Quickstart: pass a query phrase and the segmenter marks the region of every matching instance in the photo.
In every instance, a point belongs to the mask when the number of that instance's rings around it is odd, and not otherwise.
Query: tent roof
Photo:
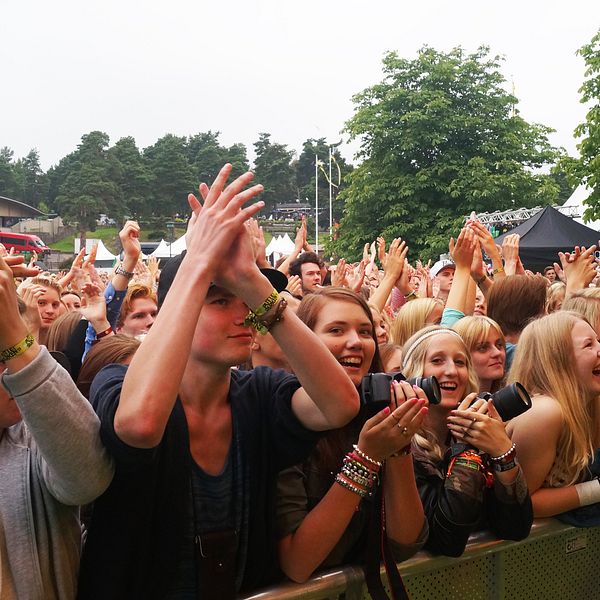
[[[548,206],[517,227],[495,239],[497,243],[501,243],[508,234],[520,234],[520,248],[555,248],[557,252],[564,249],[571,249],[576,245],[589,246],[598,242],[598,232],[562,214],[554,208]]]
[[[171,255],[174,256],[181,254],[187,248],[186,244],[185,235],[183,235],[171,244]]]
[[[156,249],[149,255],[158,258],[167,258],[171,257],[170,249],[169,248],[169,244],[162,238],[159,244]]]
[[[98,245],[96,257],[96,261],[102,261],[113,260],[117,257],[114,255],[107,249],[102,240],[98,240]]]

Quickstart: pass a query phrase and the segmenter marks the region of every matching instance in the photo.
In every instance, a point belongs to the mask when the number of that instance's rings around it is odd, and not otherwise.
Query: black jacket
[[[114,600],[159,599],[165,596],[174,575],[188,511],[186,506],[189,496],[189,439],[185,414],[180,401],[176,402],[160,444],[152,449],[138,449],[125,445],[114,432],[114,418],[126,369],[123,365],[110,365],[101,371],[94,382],[91,393],[92,402],[101,420],[101,434],[103,442],[115,460],[116,470],[111,487],[96,501],[81,565],[78,598],[83,599]],[[232,371],[229,399],[240,430],[235,439],[240,439],[245,495],[243,502],[248,512],[247,551],[242,590],[246,591],[269,583],[276,572],[275,536],[274,531],[276,477],[281,469],[301,461],[311,452],[319,435],[303,427],[291,410],[291,397],[300,384],[296,378],[283,372],[262,367],[248,372]]]
[[[487,487],[483,473],[455,464],[449,477],[447,475],[450,458],[449,450],[444,459],[436,464],[427,461],[421,452],[416,452],[414,464],[416,481],[429,527],[429,536],[425,548],[433,553],[456,557],[463,553],[470,534],[478,530],[489,529],[500,539],[519,540],[526,538],[529,534],[533,520],[533,509],[525,480],[520,467],[517,478],[512,486],[504,486],[495,477],[492,487]]]

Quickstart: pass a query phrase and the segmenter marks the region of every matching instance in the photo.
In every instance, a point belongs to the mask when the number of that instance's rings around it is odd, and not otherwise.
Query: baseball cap
[[[172,284],[178,270],[187,252],[187,249],[179,255],[169,259],[161,270],[157,295],[159,309],[163,302]],[[287,277],[281,271],[271,268],[261,268],[260,270],[263,275],[265,275],[275,290],[279,292],[283,291],[286,287],[288,283]]]
[[[449,259],[443,259],[438,261],[430,268],[430,276],[432,279],[440,273],[443,269],[450,268],[455,269],[455,265],[453,261]]]

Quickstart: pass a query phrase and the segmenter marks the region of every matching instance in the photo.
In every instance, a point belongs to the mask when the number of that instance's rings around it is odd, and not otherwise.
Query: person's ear
[[[260,351],[260,344],[255,340],[254,340],[251,345],[251,348],[252,352]]]

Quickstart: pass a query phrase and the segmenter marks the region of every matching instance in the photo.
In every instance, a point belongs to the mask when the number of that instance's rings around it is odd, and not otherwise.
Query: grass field
[[[115,227],[102,227],[93,232],[87,232],[87,238],[92,239],[101,239],[107,249],[113,253],[117,253],[118,234],[119,230]],[[73,253],[74,249],[74,242],[75,236],[68,236],[48,246],[54,250],[67,253]],[[148,231],[142,230],[140,236],[141,242],[154,241],[158,242],[161,240],[151,240],[148,236]],[[185,229],[174,229],[174,239],[177,239],[185,233]]]

